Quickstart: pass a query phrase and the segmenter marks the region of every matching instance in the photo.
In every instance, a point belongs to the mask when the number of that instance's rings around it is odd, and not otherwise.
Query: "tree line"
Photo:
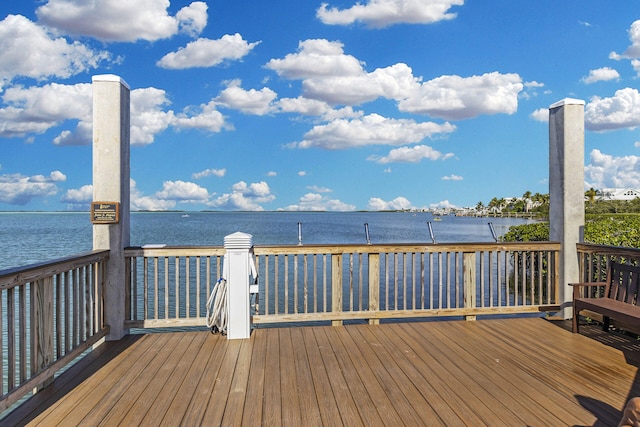
[[[599,198],[600,192],[591,188],[585,192],[585,217],[584,240],[589,243],[607,245],[640,248],[640,209],[640,197],[632,200],[604,200]],[[512,226],[502,238],[503,241],[511,242],[522,241],[549,241],[549,224],[547,220],[534,223]],[[548,195],[546,195],[546,208],[542,208],[548,215]]]

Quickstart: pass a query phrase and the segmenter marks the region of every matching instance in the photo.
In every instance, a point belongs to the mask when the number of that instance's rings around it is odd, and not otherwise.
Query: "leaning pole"
[[[549,106],[549,152],[550,240],[561,242],[559,266],[558,299],[560,310],[558,314],[561,318],[568,319],[572,317],[572,290],[568,284],[579,282],[579,268],[576,244],[582,240],[585,219],[584,210],[584,100],[564,99]]]
[[[125,313],[125,279],[126,275],[124,249],[130,242],[130,88],[124,80],[114,75],[97,75],[92,78],[93,96],[93,199],[91,212],[93,227],[93,250],[110,250],[105,273],[104,306],[104,322],[111,328],[107,340],[118,340],[128,332],[124,329]]]

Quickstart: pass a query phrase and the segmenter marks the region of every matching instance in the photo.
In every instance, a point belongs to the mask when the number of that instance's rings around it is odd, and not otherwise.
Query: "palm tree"
[[[585,192],[585,196],[591,205],[593,205],[598,194],[598,190],[597,192],[594,188],[591,188]]]

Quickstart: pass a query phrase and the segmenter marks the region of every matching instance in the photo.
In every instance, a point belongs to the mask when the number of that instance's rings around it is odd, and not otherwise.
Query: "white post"
[[[249,300],[250,296],[249,290],[250,282],[249,277],[251,273],[250,268],[250,250],[252,246],[252,235],[240,232],[236,232],[224,238],[224,246],[226,250],[225,267],[227,279],[227,302],[228,312],[227,339],[244,339],[250,337],[250,304]]]
[[[106,270],[106,282],[104,292],[105,323],[110,326],[109,340],[118,340],[127,333],[124,328],[125,314],[125,272],[124,247],[129,246],[130,240],[130,223],[129,218],[130,202],[130,88],[124,80],[114,75],[100,75],[92,77],[93,95],[93,202],[108,202],[117,204],[119,209],[117,221],[112,218],[104,223],[93,223],[93,249],[110,249],[110,255]]]
[[[576,245],[581,239],[584,223],[584,100],[565,99],[551,105],[549,109],[549,177],[550,203],[550,240],[561,242],[558,291],[560,309],[559,316],[565,319],[572,318],[572,290],[567,283],[579,282],[579,269]]]

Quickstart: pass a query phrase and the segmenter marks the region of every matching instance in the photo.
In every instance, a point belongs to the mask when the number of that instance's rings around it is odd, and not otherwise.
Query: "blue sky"
[[[636,0],[480,0],[414,0],[250,1],[246,0],[197,2],[158,0],[25,0],[0,3],[0,210],[87,210],[91,199],[91,77],[98,74],[117,74],[131,86],[131,163],[132,209],[231,210],[366,210],[474,206],[493,198],[521,196],[525,191],[548,193],[548,106],[564,98],[585,99],[585,188],[640,187],[640,3]]]

